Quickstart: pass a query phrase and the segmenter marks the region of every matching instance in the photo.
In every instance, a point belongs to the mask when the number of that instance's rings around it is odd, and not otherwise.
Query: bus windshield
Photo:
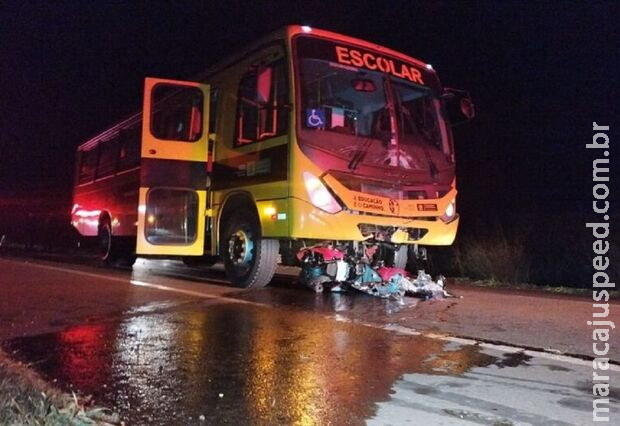
[[[385,168],[396,169],[404,173],[422,175],[434,181],[442,171],[453,173],[452,153],[449,132],[442,116],[441,104],[434,88],[428,85],[433,77],[387,56],[355,50],[329,42],[300,37],[297,41],[298,66],[300,95],[299,139],[303,149],[305,144],[342,160],[338,166],[336,161],[329,161],[329,169],[339,169],[343,172],[354,172],[380,176]],[[312,155],[314,161],[321,162],[320,156]],[[330,44],[334,52],[330,57]]]

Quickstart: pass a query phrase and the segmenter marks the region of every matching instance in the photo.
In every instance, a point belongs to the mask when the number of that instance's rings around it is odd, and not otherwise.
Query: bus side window
[[[136,167],[140,165],[140,148],[141,128],[137,126],[126,128],[127,129],[122,129],[120,133],[120,142],[118,166],[118,170],[121,171]]]
[[[256,97],[257,88],[256,83],[257,79],[256,75],[256,71],[252,71],[243,76],[239,85],[236,125],[235,145],[243,145],[257,141],[258,107]]]
[[[288,86],[284,58],[270,64],[255,67],[243,76],[239,85],[234,146],[244,145],[288,133]]]
[[[274,77],[273,96],[276,102],[272,111],[277,112],[276,121],[276,134],[280,135],[288,133],[289,113],[290,109],[289,90],[286,63],[284,59],[281,59],[274,65],[275,73]]]
[[[96,175],[99,178],[114,174],[116,172],[119,144],[118,145],[119,139],[118,134],[111,139],[100,143],[100,151]]]
[[[217,106],[218,96],[219,92],[218,89],[212,88],[210,95],[209,118],[209,133],[216,133],[217,117]]]
[[[95,172],[97,163],[98,153],[98,146],[87,151],[81,151],[80,156],[80,166],[79,170],[78,181],[80,184],[89,182],[93,180],[95,176]]]
[[[210,94],[209,117],[209,124],[208,122],[210,136],[209,134],[207,161],[207,172],[210,174],[213,170],[214,150],[215,142],[217,138],[216,133],[216,127],[218,123],[217,118],[217,106],[219,91],[218,89],[212,87]]]
[[[161,140],[171,140],[185,142],[194,142],[200,139],[202,133],[203,95],[199,88],[187,87],[181,88],[165,84],[157,84],[152,91],[151,118],[151,134]]]

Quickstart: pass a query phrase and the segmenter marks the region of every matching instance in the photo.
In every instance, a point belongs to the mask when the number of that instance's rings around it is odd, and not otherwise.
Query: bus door
[[[198,83],[146,78],[145,83],[143,110],[140,184],[138,214],[137,245],[136,252],[140,255],[163,255],[198,256],[204,254],[205,214],[207,208],[209,123],[209,86]]]

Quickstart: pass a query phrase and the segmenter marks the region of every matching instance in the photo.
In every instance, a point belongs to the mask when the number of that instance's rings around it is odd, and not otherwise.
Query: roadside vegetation
[[[107,409],[92,406],[89,400],[79,398],[75,395],[68,395],[51,386],[23,364],[11,360],[4,352],[0,351],[0,425],[100,425],[104,426],[121,424],[118,415],[110,413]]]
[[[594,255],[592,245],[594,240],[589,229],[585,227],[589,217],[580,217],[576,215],[552,216],[540,214],[534,216],[506,217],[501,221],[496,218],[478,222],[474,227],[462,227],[453,246],[430,250],[431,265],[433,270],[449,276],[467,278],[493,285],[504,285],[514,288],[524,288],[530,286],[542,288],[591,289],[593,272],[592,259]],[[613,281],[618,279],[620,270],[617,259],[620,259],[620,243],[610,237],[608,241],[610,246],[607,256],[611,261],[607,272]],[[620,218],[616,217],[615,221],[620,223]]]

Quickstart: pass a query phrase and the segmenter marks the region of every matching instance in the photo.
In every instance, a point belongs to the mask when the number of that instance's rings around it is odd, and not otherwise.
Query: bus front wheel
[[[227,221],[220,236],[220,252],[223,259],[227,278],[238,288],[265,287],[272,279],[276,269],[279,250],[279,241],[261,238],[260,226],[257,216],[235,212]]]

